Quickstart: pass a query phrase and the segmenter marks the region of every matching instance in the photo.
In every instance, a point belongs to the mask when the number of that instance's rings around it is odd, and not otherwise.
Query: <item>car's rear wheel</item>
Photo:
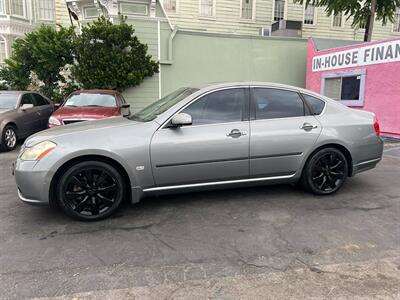
[[[302,175],[302,184],[307,190],[315,194],[322,195],[327,195],[332,194],[339,190],[343,186],[348,174],[348,163],[346,158],[342,152],[335,148],[324,148],[313,154],[307,162]]]
[[[82,220],[90,221],[102,219],[107,217],[114,213],[120,205],[124,196],[124,182],[119,172],[112,166],[106,163],[99,161],[84,161],[71,166],[61,177],[58,185],[57,192],[59,203],[64,212],[70,216]]]
[[[11,125],[7,125],[3,130],[1,138],[1,146],[2,150],[7,151],[11,151],[15,149],[17,144],[17,135],[15,127]]]

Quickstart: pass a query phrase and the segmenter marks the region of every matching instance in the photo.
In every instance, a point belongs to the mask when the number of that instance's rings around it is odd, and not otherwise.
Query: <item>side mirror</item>
[[[54,109],[56,110],[60,108],[61,107],[61,103],[54,103]]]
[[[180,113],[176,115],[171,119],[171,124],[173,127],[177,127],[187,125],[191,125],[192,123],[192,119],[191,115],[190,115],[186,113]]]
[[[126,117],[130,115],[130,104],[123,104],[121,107],[121,113],[123,117]]]
[[[33,108],[35,106],[32,104],[24,104],[20,107],[21,109],[21,110],[25,111],[25,110]]]

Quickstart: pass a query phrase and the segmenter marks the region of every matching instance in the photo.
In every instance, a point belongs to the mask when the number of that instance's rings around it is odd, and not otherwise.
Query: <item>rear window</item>
[[[321,114],[325,106],[325,102],[322,100],[312,96],[306,94],[302,94],[311,110],[313,115],[317,115]]]
[[[79,107],[116,107],[116,100],[114,96],[114,95],[107,94],[91,93],[82,93],[78,94],[74,94],[72,95],[65,101],[64,106]]]

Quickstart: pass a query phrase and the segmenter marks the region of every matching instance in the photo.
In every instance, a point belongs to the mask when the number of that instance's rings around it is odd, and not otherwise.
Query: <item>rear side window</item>
[[[193,125],[197,125],[222,123],[242,121],[244,106],[246,102],[246,98],[244,89],[239,88],[235,89],[230,89],[213,92],[197,100],[182,111],[182,112],[190,114],[192,117]]]
[[[307,103],[311,110],[313,115],[317,115],[321,114],[325,106],[325,102],[322,100],[312,96],[306,94],[302,94]]]
[[[305,116],[304,104],[302,100],[297,92],[288,91],[284,90],[267,88],[253,88],[253,101],[255,108],[255,115],[256,119],[266,119],[283,118]]]

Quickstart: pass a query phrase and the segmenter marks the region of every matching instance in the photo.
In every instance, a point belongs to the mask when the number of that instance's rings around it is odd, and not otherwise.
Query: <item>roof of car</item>
[[[73,92],[73,94],[87,93],[100,94],[112,94],[114,95],[119,93],[119,92],[114,90],[98,89],[90,89],[86,90],[78,90]]]
[[[35,91],[23,91],[7,90],[3,90],[1,91],[0,92],[2,94],[18,94],[31,93]]]
[[[198,85],[193,86],[193,88],[203,89],[206,88],[206,89],[210,88],[210,89],[227,87],[238,86],[259,86],[274,87],[287,89],[298,90],[305,90],[299,87],[289,85],[270,82],[260,82],[256,81],[250,82],[246,81],[242,82],[238,81],[239,82],[221,82]]]

